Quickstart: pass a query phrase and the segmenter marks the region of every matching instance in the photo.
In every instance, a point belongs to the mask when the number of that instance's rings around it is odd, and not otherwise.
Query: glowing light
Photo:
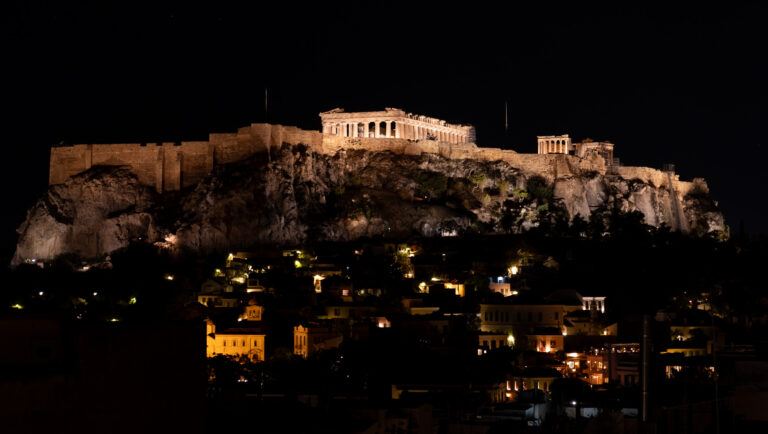
[[[325,279],[325,277],[317,274],[313,276],[313,280],[317,281],[321,281]]]
[[[43,296],[44,294],[44,292],[43,291],[39,291],[39,296]]]
[[[23,306],[17,303],[17,304],[12,305],[11,308],[19,310],[23,309]]]
[[[295,260],[294,263],[295,268],[300,268],[302,265],[300,261],[299,260]]]
[[[571,405],[575,406],[576,405],[576,401],[571,401]]]
[[[564,330],[562,333],[563,336],[567,336],[567,330]]]
[[[93,292],[93,296],[96,297],[94,296],[98,296],[98,292]]]
[[[165,279],[169,281],[173,281],[174,280],[174,276],[171,274],[166,274],[164,277]]]
[[[406,273],[404,273],[404,278],[410,279],[414,277],[414,273],[410,272]]]
[[[427,286],[426,282],[420,282],[418,286],[421,292],[424,292],[426,290],[426,286]]]
[[[118,318],[114,317],[110,319],[110,322],[118,322],[119,320]]]
[[[575,358],[579,356],[579,353],[575,352],[571,352],[566,354],[567,357]]]
[[[132,297],[129,301],[129,304],[136,304],[137,300],[136,297]]]
[[[234,259],[234,255],[231,253],[229,253],[227,257],[227,261],[232,261]]]
[[[513,295],[517,295],[520,293],[516,290],[515,290],[510,293]]]
[[[514,265],[508,268],[508,272],[510,276],[517,275],[519,271],[517,266]]]
[[[433,277],[432,276],[431,281],[436,282],[440,280],[438,277]]]
[[[510,346],[514,345],[515,341],[515,339],[513,335],[511,334],[507,336],[507,341]]]

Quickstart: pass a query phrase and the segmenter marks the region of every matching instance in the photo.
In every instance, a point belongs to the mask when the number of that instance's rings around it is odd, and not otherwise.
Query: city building
[[[254,328],[242,327],[225,329],[224,331],[217,331],[214,323],[209,318],[206,322],[206,335],[207,357],[214,357],[218,355],[222,355],[236,357],[244,357],[254,362],[264,361],[266,349],[266,332],[259,328]]]
[[[304,358],[308,358],[321,351],[338,347],[343,340],[343,335],[330,325],[311,324],[306,326],[302,325],[295,326],[293,331],[294,341],[294,354]]]

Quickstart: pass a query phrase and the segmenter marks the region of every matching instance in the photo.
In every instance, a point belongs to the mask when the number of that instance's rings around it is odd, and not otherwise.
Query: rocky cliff
[[[362,237],[453,236],[470,231],[485,233],[520,232],[536,228],[554,227],[557,222],[571,222],[577,216],[586,221],[614,213],[640,212],[646,224],[657,227],[663,225],[700,235],[725,230],[723,217],[704,188],[675,191],[673,182],[658,185],[636,178],[608,176],[592,171],[560,171],[558,177],[540,176],[524,167],[514,167],[506,162],[469,159],[448,159],[435,154],[407,155],[359,150],[341,150],[332,155],[317,153],[306,147],[287,145],[269,155],[257,155],[241,162],[220,166],[194,186],[177,193],[162,195],[139,183],[128,167],[95,167],[49,189],[31,210],[18,230],[19,239],[13,265],[32,259],[49,260],[66,253],[86,258],[100,257],[135,242],[152,242],[164,248],[205,253],[249,248],[257,244],[296,245],[315,240],[350,240]]]

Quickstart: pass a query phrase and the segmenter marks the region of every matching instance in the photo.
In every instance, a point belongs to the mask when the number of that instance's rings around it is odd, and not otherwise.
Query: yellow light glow
[[[17,304],[12,305],[11,307],[14,309],[20,310],[23,309],[23,306],[17,303]]]
[[[233,253],[229,253],[227,257],[227,261],[231,261],[235,258],[234,257]]]
[[[513,295],[517,295],[520,293],[516,290],[515,290],[510,293]]]
[[[579,353],[573,352],[569,353],[567,353],[566,356],[568,357],[575,358],[579,356]]]
[[[136,297],[132,297],[129,301],[129,304],[136,304],[137,300]]]
[[[425,289],[427,285],[426,282],[420,282],[418,286],[422,291]]]
[[[433,277],[432,276],[431,281],[435,281],[434,282],[441,280],[437,277]]]
[[[174,280],[174,276],[171,274],[166,274],[165,277],[165,279],[169,281],[173,281]]]
[[[508,270],[510,277],[519,273],[517,272],[519,271],[517,266],[514,265],[510,267],[509,266]]]
[[[565,329],[562,333],[563,336],[567,336],[567,332]]]
[[[515,340],[514,336],[510,334],[507,338],[507,341],[510,346],[515,344]]]
[[[295,260],[294,263],[295,268],[300,268],[302,265],[300,261],[299,260]]]
[[[110,319],[110,322],[118,322],[119,320],[118,318],[114,317]]]
[[[325,279],[325,277],[321,275],[317,274],[313,276],[313,278],[315,281],[320,280],[320,281]]]

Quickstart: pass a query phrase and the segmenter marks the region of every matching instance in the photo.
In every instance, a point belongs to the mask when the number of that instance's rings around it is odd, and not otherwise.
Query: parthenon
[[[476,139],[475,128],[469,125],[460,125],[450,124],[443,120],[420,115],[415,115],[396,108],[387,108],[383,111],[359,112],[346,113],[343,109],[338,108],[320,114],[323,134],[348,137],[383,138],[399,138],[417,140],[429,139],[444,142],[457,144],[462,143],[474,143]]]

